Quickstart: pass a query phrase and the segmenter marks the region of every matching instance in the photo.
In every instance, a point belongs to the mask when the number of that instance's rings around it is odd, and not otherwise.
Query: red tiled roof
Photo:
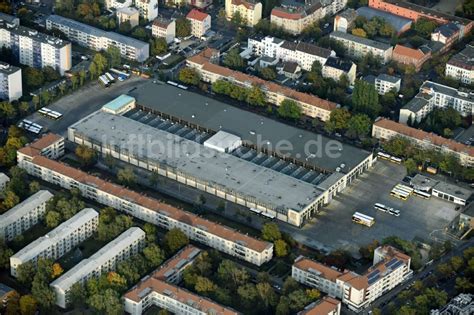
[[[264,87],[269,91],[281,94],[288,98],[298,101],[329,111],[336,109],[337,105],[334,103],[309,94],[300,92],[272,82],[266,81],[257,77],[253,76],[221,66],[209,62],[202,53],[188,58],[188,62],[195,63],[201,65],[203,70],[220,75],[224,77],[230,77],[242,83],[247,82],[251,84]]]
[[[344,274],[344,273],[327,266],[308,258],[304,257],[299,257],[295,262],[293,266],[294,266],[299,269],[307,271],[310,269],[320,272],[324,278],[334,282],[340,277]]]
[[[123,187],[106,181],[102,179],[88,174],[82,171],[46,157],[39,155],[39,152],[31,152],[32,163],[74,179],[75,181],[91,185],[107,193],[135,203],[148,209],[160,212],[166,212],[167,216],[176,220],[205,230],[210,233],[230,241],[240,241],[247,247],[258,252],[262,252],[271,246],[270,243],[253,238],[229,228],[202,218],[196,215],[177,208]],[[21,152],[29,155],[30,152]]]
[[[327,296],[325,296],[319,301],[312,304],[304,310],[298,313],[298,315],[326,315],[328,314],[336,311],[341,303],[340,301],[334,298]]]
[[[399,133],[405,136],[410,137],[417,139],[421,141],[427,141],[431,142],[431,144],[442,147],[443,146],[448,148],[453,151],[461,153],[465,153],[472,157],[474,154],[474,148],[450,139],[445,138],[432,133],[427,132],[422,130],[410,127],[405,125],[385,118],[381,118],[373,124],[375,126],[394,131]]]
[[[197,20],[200,21],[204,21],[209,15],[196,9],[194,9],[190,11],[186,17],[186,18],[191,19]]]
[[[242,5],[243,5],[248,9],[253,9],[255,6],[255,4],[244,0],[232,0],[232,4],[237,6]]]
[[[405,56],[415,59],[420,60],[424,58],[425,56],[425,54],[419,49],[414,49],[401,45],[397,44],[394,49],[393,52],[393,54]]]
[[[298,20],[306,16],[305,12],[304,11],[300,12],[292,13],[286,11],[286,10],[279,8],[273,8],[271,12],[271,16],[275,16],[283,19]]]
[[[186,290],[154,278],[149,278],[141,282],[130,291],[125,294],[125,297],[136,302],[141,301],[140,293],[148,289],[171,297],[171,298],[179,301],[203,312],[208,314],[225,315],[237,315],[239,313],[229,308],[227,308],[208,299],[197,295]]]
[[[197,250],[201,251],[198,248],[191,245],[187,245],[186,247],[181,250],[171,258],[158,267],[159,268],[152,273],[151,277],[152,277],[159,280],[166,281],[166,277],[165,275],[168,271],[177,267],[177,265],[183,261],[189,261],[191,260],[187,260],[189,256],[193,251]],[[178,267],[182,268],[183,266]]]

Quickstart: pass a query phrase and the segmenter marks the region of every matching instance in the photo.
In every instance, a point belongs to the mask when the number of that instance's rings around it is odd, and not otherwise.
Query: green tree
[[[453,256],[450,261],[450,264],[454,272],[458,272],[464,265],[464,261],[462,257],[458,256]]]
[[[372,118],[376,118],[380,111],[381,107],[378,101],[378,94],[374,86],[363,80],[356,80],[355,85],[352,96],[352,103],[354,112],[365,114]]]
[[[117,179],[119,183],[129,187],[132,187],[136,185],[137,179],[132,167],[128,166],[126,166],[118,171],[117,174]]]
[[[168,50],[168,45],[165,38],[159,37],[161,38],[156,38],[151,40],[150,43],[151,54],[154,55],[159,55],[167,52]]]
[[[10,209],[12,208],[20,202],[20,199],[13,191],[7,190],[4,195],[4,199],[2,203],[2,205],[4,208],[5,209]]]
[[[121,55],[120,50],[118,47],[110,45],[107,49],[106,51],[107,55],[108,63],[111,67],[117,67],[121,65]]]
[[[144,41],[148,38],[147,33],[144,27],[136,27],[131,34],[131,36],[143,41]]]
[[[356,114],[349,119],[348,124],[347,133],[349,137],[353,137],[354,138],[358,137],[360,138],[368,136],[368,135],[371,131],[372,127],[372,122],[370,118],[366,115],[364,114]]]
[[[150,223],[145,223],[143,227],[143,229],[146,234],[146,240],[150,243],[154,243],[156,240],[157,233],[157,229],[156,226]]]
[[[286,118],[288,118],[296,120],[300,118],[302,113],[301,108],[298,104],[298,103],[294,101],[289,99],[286,99],[281,102],[279,107],[278,108],[278,113],[281,117]]]
[[[31,293],[32,291],[32,296],[37,300],[39,305],[44,309],[49,310],[53,307],[56,301],[56,295],[52,288],[50,287],[48,283],[41,281],[36,281],[36,275],[34,280],[33,280]]]
[[[187,236],[180,230],[176,228],[173,228],[168,231],[165,235],[163,241],[165,248],[169,253],[173,253],[175,252],[189,243],[189,240]]]
[[[249,276],[245,269],[236,267],[238,266],[235,263],[229,260],[223,260],[219,265],[217,272],[218,277],[223,285],[231,289],[234,289],[240,286],[245,284],[248,280]]]
[[[306,294],[304,290],[297,290],[292,292],[288,295],[288,296],[290,303],[290,307],[293,311],[297,311],[303,309],[311,301]]]
[[[258,86],[254,85],[252,87],[247,95],[246,100],[250,105],[257,106],[264,106],[266,102],[266,99],[265,94]]]
[[[125,21],[121,23],[120,22],[119,31],[121,33],[126,34],[130,33],[131,29],[132,29],[130,21]]]
[[[186,84],[194,85],[198,85],[201,79],[199,73],[193,68],[186,67],[182,69],[181,69],[179,73],[178,77],[180,81]]]
[[[22,70],[24,83],[28,89],[32,89],[37,88],[43,85],[45,80],[44,76],[42,71],[34,68],[28,67],[26,67],[26,68]]]
[[[0,239],[0,268],[7,269],[9,269],[10,265],[9,267],[10,257],[14,254],[13,250],[10,249],[2,239]]]
[[[260,75],[261,75],[263,79],[271,81],[276,79],[277,75],[276,71],[271,67],[265,67],[260,69]]]
[[[189,20],[185,18],[178,18],[176,21],[176,36],[180,38],[190,36],[191,34],[191,24]]]
[[[366,38],[367,36],[367,34],[365,30],[361,28],[355,28],[351,30],[352,35],[354,35],[360,37]]]
[[[282,291],[282,292],[284,295],[288,295],[293,292],[299,289],[300,287],[300,286],[296,280],[290,276],[286,278],[283,284]]]
[[[276,315],[286,315],[290,314],[290,303],[289,299],[285,296],[281,296],[280,299],[280,300],[276,308]]]
[[[238,287],[237,292],[240,300],[244,307],[248,309],[254,307],[258,297],[258,293],[256,288],[254,284],[250,283],[246,283],[241,286]]]
[[[77,282],[78,283],[73,284],[68,294],[69,294],[69,301],[72,306],[77,309],[83,307],[87,298],[87,293],[84,287],[81,283]]]
[[[416,22],[412,24],[412,29],[413,29],[422,37],[426,38],[430,38],[431,34],[437,26],[436,22],[433,21],[425,18],[421,18],[417,20],[416,21]]]
[[[33,262],[29,261],[27,262],[22,264],[18,266],[17,271],[17,280],[21,283],[25,285],[27,284],[31,284],[31,282],[36,272],[36,267]]]
[[[272,242],[282,238],[281,233],[277,224],[275,223],[266,223],[262,226],[262,230],[261,235],[264,240]]]
[[[96,53],[93,58],[92,63],[96,65],[97,74],[101,74],[104,72],[108,65],[108,62],[106,57],[104,57],[104,55],[100,53]]]
[[[458,292],[467,293],[473,290],[474,288],[474,284],[468,278],[464,277],[457,277],[455,281],[455,287]]]
[[[275,253],[277,257],[284,257],[288,255],[288,246],[286,242],[283,240],[279,239],[274,242],[275,249]]]
[[[164,260],[164,254],[160,248],[156,245],[152,244],[143,249],[143,254],[144,256],[148,262],[150,267],[156,267],[160,265]]]
[[[263,304],[264,307],[267,311],[270,307],[274,307],[277,303],[278,301],[278,297],[277,295],[270,284],[266,282],[256,284],[256,289],[259,299]]]
[[[78,158],[80,162],[82,167],[90,167],[94,165],[97,161],[97,154],[95,150],[85,145],[78,145],[75,150],[75,153]]]
[[[416,173],[417,169],[417,164],[415,160],[411,158],[410,158],[406,160],[405,160],[404,164],[407,170],[407,173],[410,175]]]
[[[52,228],[57,227],[61,222],[61,214],[55,211],[49,211],[45,216],[45,222],[47,227]]]
[[[19,304],[21,315],[33,315],[37,312],[38,304],[35,298],[31,295],[25,295],[20,298],[19,303]]]
[[[197,293],[208,296],[215,292],[217,288],[216,284],[215,284],[209,279],[205,277],[199,276],[196,278],[195,289]]]
[[[59,80],[61,77],[60,73],[57,70],[50,66],[45,66],[47,67],[42,68],[43,76],[46,81],[51,82]]]
[[[223,64],[228,67],[232,69],[238,70],[242,70],[245,66],[245,62],[243,58],[240,56],[238,48],[233,48],[226,54],[223,60]]]
[[[123,314],[123,306],[121,301],[120,296],[117,292],[112,289],[106,289],[105,292],[96,294],[91,296],[87,301],[89,306],[99,313],[104,314],[116,315]]]

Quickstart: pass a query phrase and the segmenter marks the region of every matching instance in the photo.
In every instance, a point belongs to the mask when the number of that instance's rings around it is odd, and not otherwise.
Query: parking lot
[[[362,175],[331,202],[312,222],[307,224],[300,230],[291,231],[296,240],[305,240],[306,243],[311,242],[317,247],[322,247],[328,251],[338,248],[343,248],[357,254],[360,245],[365,245],[373,240],[381,240],[386,237],[395,235],[407,240],[412,240],[416,237],[429,241],[442,236],[442,229],[456,216],[455,205],[434,197],[427,200],[411,195],[407,201],[390,196],[390,192],[394,185],[402,181],[405,175],[405,170],[403,166],[384,161],[378,161],[374,167]],[[376,223],[371,228],[351,222],[351,218],[355,211],[361,212],[374,218]],[[374,209],[373,206],[377,201],[395,209],[399,209],[402,213],[397,217]]]
[[[47,107],[64,115],[60,120],[52,120],[37,113],[30,115],[27,119],[41,125],[46,130],[66,136],[67,128],[72,124],[102,107],[106,103],[122,94],[127,94],[130,90],[139,86],[148,80],[138,77],[133,76],[125,81],[112,84],[109,88],[104,88],[96,82],[90,84],[71,94],[61,98]]]

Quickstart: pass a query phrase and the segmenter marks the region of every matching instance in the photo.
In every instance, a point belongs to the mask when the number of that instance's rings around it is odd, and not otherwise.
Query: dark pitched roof
[[[328,66],[334,68],[339,69],[346,72],[350,71],[351,67],[353,66],[353,62],[351,62],[351,61],[338,58],[331,57],[327,59],[325,66]]]

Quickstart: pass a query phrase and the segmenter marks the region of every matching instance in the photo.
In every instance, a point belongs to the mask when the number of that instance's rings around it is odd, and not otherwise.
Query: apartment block
[[[397,62],[404,65],[410,65],[414,67],[416,71],[420,71],[422,66],[425,62],[431,58],[431,50],[426,47],[421,47],[417,49],[411,48],[401,45],[397,44],[393,50],[392,59]]]
[[[175,5],[176,6],[186,6],[194,7],[200,9],[204,9],[211,5],[212,4],[212,0],[171,0]]]
[[[259,56],[266,56],[277,59],[284,62],[296,62],[303,70],[310,71],[312,66],[315,61],[318,61],[321,65],[325,64],[327,59],[331,56],[335,56],[335,52],[315,45],[303,42],[293,42],[284,40],[269,36],[264,37],[260,36],[255,36],[248,39],[248,44],[247,49],[255,54]]]
[[[335,31],[330,34],[330,38],[335,40],[341,43],[345,48],[347,54],[353,58],[357,58],[358,59],[362,58],[370,53],[376,58],[377,58],[384,64],[390,61],[392,57],[393,46],[385,43],[379,42],[365,38],[355,36],[351,34],[345,33],[339,31]]]
[[[262,18],[262,12],[263,8],[262,4],[258,1],[254,0],[225,0],[225,5],[226,17],[229,21],[238,11],[240,16],[245,22],[247,26],[252,27],[256,25]]]
[[[320,20],[324,16],[322,4],[319,0],[308,0],[303,2],[299,2],[294,0],[283,0],[281,5],[272,9],[270,17],[270,20],[272,24],[294,35],[300,34],[304,29]]]
[[[464,49],[450,58],[446,65],[445,75],[455,79],[465,84],[474,84],[474,46],[470,45],[466,45]]]
[[[50,15],[46,20],[46,26],[48,30],[57,29],[61,31],[73,42],[90,49],[98,51],[105,50],[110,46],[117,47],[120,51],[122,57],[140,62],[146,61],[149,57],[149,44],[117,33],[104,31],[100,29],[57,15]]]
[[[41,190],[1,215],[0,216],[0,239],[7,241],[12,241],[15,237],[20,235],[27,230],[39,222],[43,217],[45,213],[46,205],[47,201],[51,199],[53,196],[48,190]]]
[[[55,134],[49,133],[38,139],[34,142],[28,145],[21,149],[25,154],[32,156],[37,155],[41,155],[51,159],[56,159],[64,155],[64,138]]]
[[[212,83],[218,80],[229,80],[236,84],[249,88],[255,85],[260,86],[265,93],[268,102],[279,106],[283,100],[288,99],[295,101],[302,108],[302,113],[312,118],[316,117],[323,121],[328,120],[330,114],[333,109],[337,108],[337,104],[319,98],[313,95],[302,93],[278,84],[236,71],[214,64],[206,57],[209,53],[205,51],[202,53],[187,59],[187,65],[192,68],[196,69],[200,74],[203,81]]]
[[[323,298],[306,306],[304,310],[297,313],[297,315],[340,315],[341,307],[342,303],[338,300],[329,296],[324,296]]]
[[[355,81],[356,77],[356,71],[357,67],[355,63],[351,61],[338,58],[330,57],[322,67],[322,76],[326,78],[330,78],[338,82],[341,78],[341,76],[346,76],[350,84],[353,85]]]
[[[42,68],[49,66],[57,70],[62,75],[71,68],[71,43],[55,37],[41,33],[36,30],[13,24],[8,23],[4,21],[0,21],[0,47],[4,46],[12,50],[13,56],[19,63],[36,68]]]
[[[447,305],[444,306],[439,309],[431,310],[430,315],[468,315],[474,313],[474,295],[467,293],[461,293],[455,297],[450,300]]]
[[[348,0],[320,0],[321,3],[323,7],[323,15],[326,16],[332,16],[341,11],[347,6]]]
[[[375,79],[375,87],[378,93],[378,94],[383,95],[393,90],[394,91],[399,92],[401,87],[401,78],[385,74],[379,74]]]
[[[452,154],[459,158],[460,163],[466,166],[474,166],[474,148],[450,139],[444,138],[433,133],[429,133],[419,129],[413,128],[397,122],[384,118],[380,118],[373,124],[372,133],[372,137],[385,141],[389,140],[394,137],[400,136],[408,139],[420,147],[424,148],[433,149],[445,153]]]
[[[2,172],[0,172],[0,193],[4,191],[10,180],[10,179],[7,175]]]
[[[451,22],[446,24],[439,26],[431,33],[431,41],[439,42],[444,45],[440,52],[446,52],[454,43],[460,39],[460,30],[457,24]]]
[[[350,310],[358,312],[362,310],[378,298],[382,296],[412,276],[412,272],[410,269],[411,258],[390,246],[380,246],[375,250],[373,264],[363,275],[347,270],[339,270],[333,267],[326,266],[313,260],[301,256],[296,259],[292,268],[292,276],[296,281],[319,290],[326,293],[330,296],[341,300]]]
[[[126,312],[132,315],[141,315],[149,306],[154,305],[158,307],[169,311],[174,314],[189,314],[204,315],[208,314],[223,315],[236,315],[240,313],[221,305],[206,298],[193,293],[169,283],[151,277],[143,281],[126,294],[124,298]]]
[[[460,113],[464,117],[468,117],[474,115],[474,95],[472,91],[467,89],[457,89],[429,81],[425,81],[421,87],[417,95],[400,110],[399,122],[406,124],[410,118],[412,122],[419,122],[429,114],[434,108],[446,108],[451,107]]]
[[[118,22],[119,25],[126,22],[129,22],[132,28],[139,25],[139,12],[136,8],[130,7],[125,7],[117,10],[116,13],[117,18]]]
[[[199,38],[205,34],[211,27],[211,17],[210,15],[200,11],[196,9],[194,9],[190,11],[186,17],[186,19],[190,21],[191,25],[191,34],[196,37]]]
[[[97,230],[99,218],[99,213],[92,208],[86,208],[79,212],[71,218],[61,224],[52,231],[45,235],[37,239],[10,257],[10,269],[12,277],[17,277],[17,269],[23,264],[31,261],[36,265],[39,258],[48,258],[54,261],[63,256],[70,251],[77,245],[90,237]]]
[[[105,0],[105,7],[110,10],[111,9],[116,9],[127,8],[131,6],[132,6],[133,2],[132,0]]]
[[[161,38],[165,38],[166,42],[169,44],[173,42],[175,38],[176,30],[176,25],[175,20],[173,20],[162,18],[158,18],[154,20],[152,27],[152,35],[155,37]]]
[[[358,15],[357,11],[351,8],[348,8],[342,12],[338,14],[334,17],[334,21],[333,30],[335,31],[339,31],[345,33],[347,33],[349,29],[353,27],[355,21],[358,16]]]
[[[158,0],[135,0],[134,3],[135,7],[139,10],[140,14],[145,20],[150,21],[154,20],[158,15]]]
[[[171,258],[169,259],[161,265],[152,273],[151,277],[164,281],[168,283],[177,284],[181,282],[183,273],[186,268],[193,264],[195,259],[201,254],[201,250],[193,245],[188,245],[182,249]]]
[[[20,24],[20,19],[17,17],[7,14],[0,12],[0,21],[4,21],[4,22],[15,26],[19,26]]]
[[[77,283],[83,284],[90,279],[100,277],[101,275],[114,270],[119,263],[139,253],[145,244],[145,232],[137,227],[131,227],[116,238],[100,249],[100,250],[90,257],[81,261],[71,269],[62,275],[50,284],[51,288],[55,291],[56,297],[56,304],[62,308],[66,308],[68,303],[68,294],[72,286]]]
[[[17,100],[22,96],[22,78],[21,69],[19,68],[0,61],[0,100],[6,100],[10,102]]]
[[[104,180],[58,162],[41,155],[36,151],[31,152],[27,147],[19,150],[17,156],[18,165],[27,171],[30,175],[35,176],[66,189],[77,188],[83,196],[102,204],[117,209],[144,221],[154,224],[166,229],[179,228],[191,239],[254,264],[259,265],[271,260],[273,253],[273,244],[261,241],[226,227],[204,219],[200,217],[125,188],[108,182]]]

